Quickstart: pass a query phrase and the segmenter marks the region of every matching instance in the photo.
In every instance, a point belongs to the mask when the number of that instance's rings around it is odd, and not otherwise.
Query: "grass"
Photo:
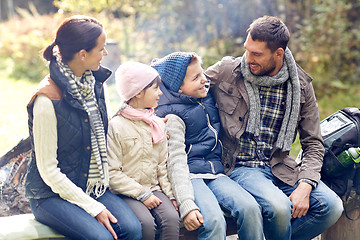
[[[26,106],[31,94],[37,83],[32,83],[26,80],[15,80],[2,77],[0,80],[2,84],[2,90],[0,92],[0,107],[1,111],[0,118],[0,135],[1,139],[0,144],[0,156],[2,156],[18,143],[22,138],[26,138],[28,135]],[[320,116],[322,120],[334,112],[345,107],[360,107],[360,86],[354,86],[340,91],[333,91],[334,93],[330,95],[328,94],[323,96],[319,93],[318,101]],[[110,108],[112,113],[118,108],[119,100],[114,85],[110,85],[108,90],[110,101]],[[295,158],[301,147],[298,140],[294,144],[291,153]],[[315,89],[315,92],[321,93],[322,89]]]
[[[27,119],[27,115],[26,106],[29,99],[34,88],[38,84],[32,83],[26,80],[15,80],[7,78],[1,77],[2,88],[0,91],[0,135],[1,139],[0,144],[0,156],[2,156],[18,143],[22,138],[26,138],[29,134],[28,135]]]

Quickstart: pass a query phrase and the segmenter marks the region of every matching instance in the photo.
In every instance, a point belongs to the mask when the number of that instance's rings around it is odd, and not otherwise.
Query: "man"
[[[312,78],[303,71],[296,63],[290,51],[287,46],[290,36],[288,29],[282,21],[276,17],[264,16],[254,21],[249,28],[247,38],[244,44],[245,52],[243,56],[237,58],[225,57],[219,62],[208,68],[205,74],[211,81],[211,90],[216,100],[223,129],[221,136],[224,150],[223,161],[226,170],[230,177],[250,193],[261,207],[263,222],[257,224],[263,224],[264,234],[267,240],[274,239],[311,239],[321,233],[337,221],[343,210],[341,199],[320,180],[320,173],[324,151],[320,129],[320,123],[317,103],[311,82]],[[300,166],[288,155],[298,130],[303,151],[302,162]]]

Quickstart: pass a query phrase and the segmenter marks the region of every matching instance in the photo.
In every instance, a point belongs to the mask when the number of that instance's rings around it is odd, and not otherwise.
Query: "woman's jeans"
[[[320,234],[336,222],[342,213],[343,207],[341,199],[330,189],[322,182],[320,181],[316,188],[311,191],[310,198],[310,204],[309,209],[306,215],[300,218],[291,218],[292,204],[289,197],[298,185],[290,186],[277,179],[272,173],[270,167],[260,168],[255,168],[240,166],[235,168],[229,176],[253,196],[261,207],[263,220],[259,224],[263,224],[264,232],[266,240],[283,240],[281,239],[304,240],[311,239]]]
[[[215,179],[200,179],[195,178],[191,180],[194,190],[195,202],[200,209],[201,214],[203,215],[204,223],[199,229],[198,234],[198,239],[215,240],[222,240],[226,238],[226,224],[222,210],[232,216],[235,220],[237,224],[237,229],[238,235],[241,240],[257,240],[263,238],[263,233],[262,224],[258,223],[262,221],[260,207],[252,196],[247,192],[238,184],[226,176],[223,176]]]
[[[57,196],[40,199],[30,199],[30,206],[36,220],[52,228],[61,234],[71,239],[80,239],[113,240],[113,237],[109,231],[93,217],[81,208]],[[119,239],[126,239],[133,240],[142,238],[141,233],[141,226],[139,221],[131,210],[121,198],[113,194],[108,189],[102,196],[96,199],[98,201],[105,205],[108,210],[114,215],[118,222],[111,224]]]

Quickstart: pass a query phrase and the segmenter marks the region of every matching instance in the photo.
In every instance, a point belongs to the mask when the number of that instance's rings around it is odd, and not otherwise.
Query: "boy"
[[[161,117],[169,116],[166,124],[169,140],[168,174],[175,197],[178,203],[180,214],[186,228],[190,231],[199,228],[198,239],[226,239],[226,223],[221,208],[235,218],[238,228],[238,235],[240,239],[263,239],[261,224],[253,224],[261,221],[261,214],[259,206],[251,195],[224,174],[224,168],[221,161],[222,153],[222,147],[218,137],[220,130],[220,122],[218,112],[213,99],[207,92],[207,81],[203,73],[200,57],[194,53],[176,52],[159,59],[153,60],[151,66],[157,70],[162,80],[160,88],[163,93],[160,97],[157,115]]]

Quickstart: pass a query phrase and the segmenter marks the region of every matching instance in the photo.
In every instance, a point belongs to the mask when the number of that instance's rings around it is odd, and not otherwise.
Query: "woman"
[[[93,18],[84,16],[74,16],[65,20],[57,30],[55,41],[44,50],[43,57],[49,61],[49,68],[50,74],[40,83],[28,105],[29,130],[33,148],[33,158],[30,164],[26,182],[26,195],[30,200],[31,209],[36,219],[72,239],[141,239],[141,224],[125,202],[108,190],[109,179],[105,140],[108,122],[104,97],[103,84],[110,75],[110,71],[100,66],[101,59],[108,54],[105,48],[106,35],[102,25],[99,21]]]

